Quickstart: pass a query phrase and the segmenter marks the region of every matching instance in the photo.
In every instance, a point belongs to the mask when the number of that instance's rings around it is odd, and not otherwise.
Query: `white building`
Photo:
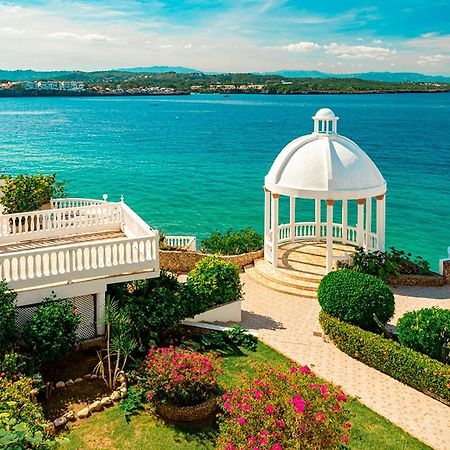
[[[159,233],[149,226],[128,206],[123,201],[115,202],[71,198],[51,200],[51,209],[13,214],[0,215],[0,279],[4,279],[18,294],[19,324],[23,324],[33,313],[39,303],[54,292],[58,298],[71,298],[83,319],[78,331],[80,339],[88,339],[104,334],[103,320],[105,304],[105,292],[109,284],[159,276]]]
[[[61,83],[62,85],[62,89],[67,91],[71,91],[78,92],[84,91],[84,83],[80,81],[65,81]]]
[[[37,88],[41,90],[45,90],[49,91],[56,90],[60,90],[60,82],[58,81],[38,81],[37,84]]]

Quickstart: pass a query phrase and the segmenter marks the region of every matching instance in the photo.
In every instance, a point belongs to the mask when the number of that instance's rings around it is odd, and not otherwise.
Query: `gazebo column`
[[[356,241],[358,247],[363,247],[364,243],[364,208],[365,200],[363,199],[358,199],[357,202],[357,237]]]
[[[290,241],[293,242],[295,241],[295,233],[296,213],[296,198],[292,196],[290,198]]]
[[[272,212],[271,217],[272,227],[271,225],[272,235],[272,263],[274,267],[278,267],[278,249],[279,233],[278,229],[279,219],[279,194],[272,193],[272,202],[271,206]]]
[[[372,199],[371,197],[366,199],[366,238],[365,243],[366,251],[370,251],[372,246],[371,247],[371,242],[372,220]]]
[[[376,197],[377,202],[376,203],[376,227],[378,246],[378,250],[385,252],[385,194]]]
[[[333,210],[334,200],[326,200],[327,209],[326,236],[326,272],[328,273],[332,270],[333,260]]]
[[[345,244],[347,243],[347,237],[348,217],[348,204],[347,200],[343,200],[342,203],[342,243]]]
[[[264,212],[264,238],[265,248],[270,241],[271,241],[270,236],[270,223],[271,197],[271,193],[268,189],[264,188],[265,207]],[[266,251],[265,250],[264,256],[265,254],[265,259],[268,259]]]
[[[316,232],[316,240],[319,241],[321,237],[321,200],[319,199],[315,199],[315,212]]]

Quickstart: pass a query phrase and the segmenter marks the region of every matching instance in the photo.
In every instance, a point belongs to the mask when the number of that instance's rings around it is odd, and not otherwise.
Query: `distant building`
[[[36,83],[32,81],[22,81],[20,84],[22,88],[22,89],[29,90],[35,90],[36,88]]]
[[[60,82],[58,81],[38,81],[37,84],[38,89],[41,90],[45,90],[49,91],[56,90],[60,90]]]
[[[66,91],[70,91],[79,92],[84,91],[84,83],[79,81],[65,81],[61,83],[62,85],[62,89]]]

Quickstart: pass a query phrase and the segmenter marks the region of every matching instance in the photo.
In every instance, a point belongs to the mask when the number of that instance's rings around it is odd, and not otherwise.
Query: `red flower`
[[[345,429],[350,429],[352,425],[348,422],[346,422],[344,426]]]
[[[231,410],[231,404],[229,402],[225,402],[224,405],[223,405],[226,410],[229,411]]]
[[[272,450],[283,450],[281,445],[277,443],[273,445],[271,449]]]
[[[336,395],[337,400],[340,401],[346,402],[347,401],[347,397],[345,393],[343,392],[341,392]]]
[[[305,373],[311,373],[311,371],[309,367],[305,365],[305,366],[300,367],[300,372]]]
[[[272,406],[274,405],[267,405],[265,408],[265,412],[268,414],[273,414],[275,410],[276,409]]]
[[[342,438],[342,441],[346,444],[348,444],[349,440],[348,436],[344,435]]]
[[[247,423],[246,419],[244,418],[246,417],[241,417],[237,419],[237,422],[241,425],[246,425]]]
[[[254,394],[254,395],[257,400],[261,400],[263,396],[263,392],[260,390],[256,390]]]
[[[323,412],[318,412],[317,414],[316,412],[315,419],[316,421],[323,422],[325,420],[325,416]]]

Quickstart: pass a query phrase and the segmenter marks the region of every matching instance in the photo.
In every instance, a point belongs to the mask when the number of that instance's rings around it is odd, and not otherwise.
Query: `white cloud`
[[[16,34],[20,34],[24,33],[24,31],[11,27],[3,27],[1,28],[0,29],[0,34],[12,35]]]
[[[420,65],[427,65],[429,64],[434,65],[445,61],[450,60],[450,56],[448,55],[439,54],[436,54],[432,55],[422,55],[420,56],[418,61],[416,62]]]
[[[387,48],[376,46],[378,47],[359,45],[354,45],[356,46],[342,44],[338,44],[334,42],[328,45],[324,45],[325,53],[332,55],[336,55],[337,57],[346,59],[367,58],[372,59],[383,60],[387,59],[391,55],[396,53],[396,51]]]
[[[95,33],[88,33],[82,35],[70,32],[55,32],[53,33],[47,34],[47,38],[58,39],[73,39],[90,42],[96,41],[97,42],[110,42],[115,39],[101,34]]]
[[[306,41],[300,41],[302,42],[293,43],[282,46],[281,49],[286,50],[292,52],[306,52],[318,49],[321,47],[318,43]]]

